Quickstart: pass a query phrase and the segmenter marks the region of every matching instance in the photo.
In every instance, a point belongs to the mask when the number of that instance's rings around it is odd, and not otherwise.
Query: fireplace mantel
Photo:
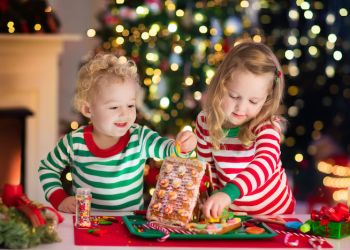
[[[0,34],[0,108],[26,108],[33,112],[33,116],[28,118],[26,127],[26,144],[25,148],[26,152],[25,167],[25,190],[28,196],[32,199],[40,202],[44,202],[44,198],[37,172],[40,160],[47,155],[48,151],[54,147],[58,139],[58,92],[59,56],[64,48],[64,42],[69,41],[80,41],[79,35],[17,34],[8,35],[6,34]]]

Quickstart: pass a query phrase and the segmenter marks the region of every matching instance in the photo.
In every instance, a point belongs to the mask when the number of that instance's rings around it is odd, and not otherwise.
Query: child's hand
[[[75,213],[76,209],[76,201],[74,196],[70,196],[66,198],[59,204],[58,209],[59,211],[67,213]]]
[[[226,193],[222,192],[216,192],[216,193],[209,197],[209,199],[204,203],[203,208],[203,213],[206,218],[218,218],[220,217],[222,213],[224,208],[229,206],[231,203],[231,198]]]
[[[190,152],[194,150],[197,144],[197,140],[195,135],[193,132],[189,131],[182,131],[177,135],[175,143],[177,143],[180,147],[182,153],[185,153]]]

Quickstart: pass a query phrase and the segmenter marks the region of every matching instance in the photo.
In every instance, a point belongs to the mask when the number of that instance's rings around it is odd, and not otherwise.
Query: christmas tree
[[[51,7],[45,0],[26,1],[20,0],[0,0],[0,33],[14,34],[17,33],[58,33],[60,24],[58,19]]]
[[[309,1],[305,0],[287,1],[259,0],[211,0],[207,1],[159,0],[131,1],[116,0],[110,2],[104,12],[99,15],[101,25],[96,34],[102,41],[99,50],[112,51],[118,56],[123,55],[131,57],[137,62],[141,76],[141,82],[145,90],[145,104],[140,110],[140,118],[163,134],[174,134],[187,125],[194,127],[195,118],[205,100],[204,90],[214,73],[216,68],[237,38],[248,37],[257,42],[263,42],[270,46],[281,61],[287,84],[284,104],[282,108],[289,123],[282,146],[283,165],[293,173],[297,198],[305,199],[315,186],[321,185],[321,175],[316,171],[314,157],[317,151],[313,143],[326,135],[332,136],[348,155],[350,148],[350,134],[349,129],[350,121],[349,36],[350,21],[348,17],[350,3],[344,0],[330,1]]]
[[[254,29],[250,16],[253,15],[248,7],[236,1],[171,1],[150,0],[146,1],[114,1],[109,4],[107,9],[100,15],[101,28],[96,33],[102,40],[101,50],[112,51],[118,56],[123,55],[131,57],[137,62],[141,76],[141,82],[145,91],[145,104],[139,110],[143,120],[162,134],[174,134],[186,126],[193,126],[195,118],[201,107],[200,103],[203,98],[203,92],[213,74],[216,67],[222,60],[235,38],[245,35],[249,36],[257,34],[256,39],[261,39],[258,29]]]

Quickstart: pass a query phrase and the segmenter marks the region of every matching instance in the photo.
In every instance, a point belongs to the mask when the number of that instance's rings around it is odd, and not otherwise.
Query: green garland
[[[0,201],[0,248],[9,248],[11,249],[28,248],[36,246],[42,243],[50,243],[57,242],[61,241],[55,229],[56,222],[50,218],[46,218],[46,223],[44,226],[34,227],[31,224],[30,220],[23,214],[14,207],[8,207]]]

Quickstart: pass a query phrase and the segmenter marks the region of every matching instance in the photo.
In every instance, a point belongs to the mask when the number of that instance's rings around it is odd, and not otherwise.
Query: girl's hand
[[[74,196],[70,196],[66,198],[59,204],[58,209],[59,211],[67,213],[75,213],[76,211],[76,201]]]
[[[182,153],[185,153],[190,152],[194,150],[197,144],[197,140],[195,135],[193,132],[189,131],[182,131],[177,135],[175,143],[179,145]]]
[[[206,218],[218,218],[220,217],[222,213],[224,208],[229,206],[231,203],[231,199],[226,193],[222,192],[216,192],[216,193],[209,197],[209,199],[204,203],[203,208],[203,213]]]

